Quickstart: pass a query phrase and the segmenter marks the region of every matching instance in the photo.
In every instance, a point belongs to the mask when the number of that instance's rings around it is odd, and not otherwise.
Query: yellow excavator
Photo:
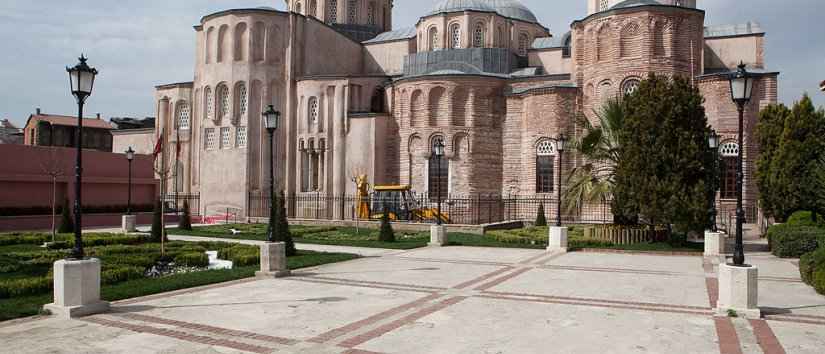
[[[374,186],[371,197],[361,201],[358,210],[359,218],[366,219],[379,219],[383,217],[384,212],[388,212],[388,218],[392,221],[433,221],[437,220],[438,212],[436,208],[430,208],[421,206],[414,196],[411,187],[406,185],[387,185],[383,186]],[[441,216],[442,223],[450,223],[449,215],[442,211]],[[370,203],[370,207],[366,207],[365,203]]]

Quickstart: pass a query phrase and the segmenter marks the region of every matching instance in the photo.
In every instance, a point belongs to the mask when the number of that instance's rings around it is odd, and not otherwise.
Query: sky
[[[0,118],[8,118],[20,127],[37,106],[45,113],[76,115],[76,104],[69,91],[66,67],[75,65],[82,51],[89,59],[89,64],[100,71],[93,95],[87,102],[85,113],[89,116],[99,112],[105,117],[145,117],[154,115],[153,94],[155,85],[193,80],[195,34],[192,26],[198,23],[202,16],[225,9],[267,6],[284,9],[283,0],[7,0],[0,0],[0,81]],[[825,21],[821,18],[825,10],[825,0],[699,0],[698,6],[706,11],[706,25],[741,23],[751,20],[759,21],[766,32],[766,69],[780,71],[780,101],[790,105],[808,91],[818,106],[825,105],[825,93],[819,92],[818,85],[825,77]],[[553,34],[560,35],[568,30],[571,22],[585,16],[586,0],[521,0]],[[438,0],[395,0],[394,22],[395,28],[412,26],[424,12],[435,4]]]

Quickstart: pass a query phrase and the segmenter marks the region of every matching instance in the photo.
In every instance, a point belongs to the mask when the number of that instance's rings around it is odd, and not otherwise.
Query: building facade
[[[77,147],[77,134],[78,118],[69,116],[45,114],[38,108],[34,114],[30,115],[23,130],[25,145],[38,146],[71,147]],[[98,114],[96,118],[83,118],[83,137],[82,148],[107,152],[112,152],[113,140],[111,132],[113,126]]]
[[[392,30],[392,0],[286,0],[287,12],[266,8],[229,10],[205,16],[195,28],[197,48],[194,81],[156,87],[157,120],[155,135],[181,147],[178,161],[170,154],[165,161],[175,165],[184,193],[200,193],[202,213],[207,215],[227,208],[248,209],[248,195],[267,192],[269,167],[275,163],[277,188],[298,196],[337,196],[355,194],[354,175],[367,175],[371,184],[404,184],[423,194],[439,186],[446,195],[525,195],[558,197],[557,180],[583,161],[580,157],[566,156],[561,166],[553,143],[561,133],[576,139],[582,131],[576,120],[583,115],[592,121],[604,100],[630,92],[650,73],[691,78],[705,96],[709,122],[723,137],[722,157],[729,158],[743,152],[747,164],[745,192],[750,204],[758,195],[752,176],[759,147],[755,144],[754,130],[759,108],[777,101],[777,73],[766,70],[763,32],[756,23],[709,27],[695,0],[587,0],[588,12],[559,33],[552,33],[518,0],[439,0],[411,27]],[[757,75],[753,100],[746,110],[745,147],[736,145],[737,114],[729,95],[727,75],[741,60]],[[261,113],[269,104],[282,113],[282,123],[275,137],[274,156],[269,156],[268,137],[261,123]],[[431,158],[434,142],[446,144],[446,158],[438,162]],[[729,203],[731,187],[724,185],[720,204]],[[440,179],[432,171],[439,166],[445,177]]]

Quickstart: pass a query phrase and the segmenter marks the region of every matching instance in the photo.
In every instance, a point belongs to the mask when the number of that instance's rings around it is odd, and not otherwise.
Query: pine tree
[[[547,226],[547,222],[545,214],[545,210],[543,202],[542,201],[539,205],[537,213],[536,221],[535,222],[535,226],[539,227],[543,227]]]
[[[394,232],[390,223],[389,214],[385,208],[384,212],[382,213],[381,222],[378,239],[382,242],[394,242],[396,241],[395,237]]]
[[[161,242],[163,234],[163,217],[161,209],[162,207],[161,202],[158,198],[155,202],[153,213],[153,220],[151,230],[151,238],[152,242]]]
[[[192,231],[191,217],[191,213],[189,205],[188,200],[184,200],[183,205],[183,214],[179,221],[178,228],[182,230],[187,230]]]
[[[296,255],[297,251],[291,234],[289,230],[288,218],[284,194],[282,190],[276,197],[274,215],[273,238],[275,242],[284,242],[286,246],[286,253],[287,257]]]
[[[658,224],[675,224],[685,230],[701,230],[708,224],[707,213],[709,208],[707,180],[712,160],[707,144],[709,128],[700,92],[690,81],[681,77],[669,78],[651,74],[634,93],[625,97],[622,102],[626,115],[626,120],[619,137],[620,160],[616,168],[616,186],[614,190],[614,211],[627,219],[633,219],[638,216],[652,227]]]
[[[61,210],[61,222],[58,228],[58,233],[74,233],[74,225],[72,217],[69,208],[69,203],[67,199],[64,199]]]

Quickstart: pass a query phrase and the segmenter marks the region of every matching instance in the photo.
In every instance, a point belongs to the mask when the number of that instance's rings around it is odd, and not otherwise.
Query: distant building
[[[155,118],[149,117],[142,119],[124,117],[122,118],[111,118],[112,123],[117,129],[112,130],[113,142],[112,151],[116,153],[124,152],[130,147],[138,154],[152,154],[155,140],[154,138]]]
[[[28,118],[24,131],[24,145],[40,146],[77,147],[77,117],[43,114],[38,107],[35,113]],[[108,152],[112,152],[112,125],[101,118],[99,114],[96,118],[83,118],[83,148]]]
[[[132,118],[128,117],[112,117],[110,120],[111,122],[117,130],[142,129],[150,128],[154,128],[155,124],[155,117],[147,117],[143,119]]]
[[[7,119],[2,119],[0,122],[0,144],[23,144],[23,134],[22,129],[18,128]]]

